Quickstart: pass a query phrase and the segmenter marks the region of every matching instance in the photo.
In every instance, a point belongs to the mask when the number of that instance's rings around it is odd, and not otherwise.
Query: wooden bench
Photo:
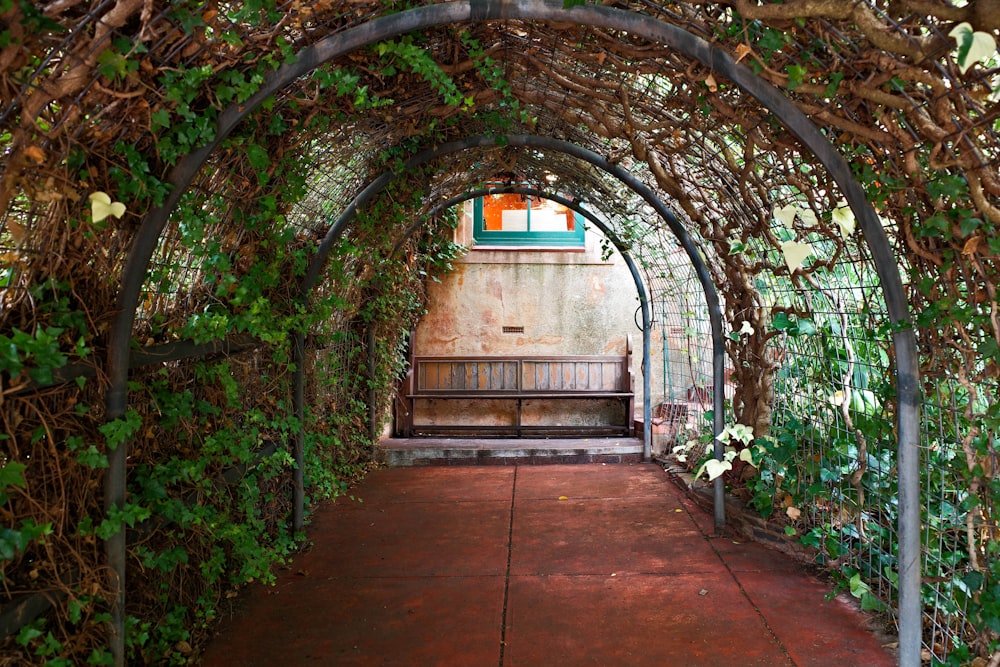
[[[632,369],[632,344],[629,336],[624,355],[516,356],[414,356],[396,408],[396,434],[404,437],[437,435],[496,436],[536,436],[631,435],[634,404],[634,381]],[[588,408],[595,401],[602,401],[608,406],[603,411],[620,413],[621,418],[613,423],[592,423],[601,411]],[[434,414],[429,423],[415,422],[422,412]],[[570,411],[558,413],[555,402],[560,402],[559,409]],[[570,402],[578,402],[575,412]]]

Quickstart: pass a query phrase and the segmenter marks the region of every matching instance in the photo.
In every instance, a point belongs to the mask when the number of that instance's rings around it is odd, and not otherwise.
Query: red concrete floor
[[[845,598],[826,599],[831,588],[784,555],[757,544],[710,535],[711,518],[691,503],[656,464],[393,468],[374,471],[353,493],[362,503],[343,498],[319,508],[308,531],[314,544],[281,573],[274,587],[251,587],[204,654],[204,666],[378,665],[472,667],[573,667],[585,665],[679,667],[722,666],[875,667],[897,664],[869,627],[869,621]]]

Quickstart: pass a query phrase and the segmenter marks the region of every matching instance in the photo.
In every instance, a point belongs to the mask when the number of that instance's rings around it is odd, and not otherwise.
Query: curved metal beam
[[[388,185],[398,172],[412,171],[442,156],[475,148],[487,149],[502,145],[533,148],[566,154],[586,162],[615,177],[647,202],[665,222],[686,252],[704,291],[710,322],[713,353],[713,386],[719,389],[713,392],[713,429],[716,436],[724,430],[724,390],[725,352],[722,313],[718,294],[702,254],[691,236],[669,208],[647,187],[626,170],[593,151],[559,139],[527,135],[506,135],[502,136],[478,136],[454,141],[420,152],[405,161],[401,169],[385,172],[377,177],[354,198],[329,229],[309,264],[301,285],[301,293],[304,297],[316,283],[333,245],[359,210]],[[723,479],[719,477],[713,482],[714,520],[716,530],[721,532],[725,524],[724,495]],[[713,444],[715,458],[722,460],[724,452],[724,444],[714,437]],[[644,312],[644,324],[648,324],[648,312]]]
[[[702,63],[758,100],[812,151],[843,190],[871,252],[892,324],[897,377],[897,433],[899,484],[899,586],[900,666],[915,667],[920,664],[920,599],[919,404],[918,360],[915,336],[910,323],[908,304],[892,250],[878,219],[847,164],[817,127],[778,90],[733,60],[729,54],[681,28],[644,15],[610,7],[586,5],[565,9],[561,1],[505,0],[458,0],[403,11],[373,20],[317,42],[299,52],[294,63],[286,64],[267,77],[260,90],[248,99],[225,109],[220,115],[215,140],[181,159],[166,180],[172,189],[162,205],[145,215],[125,261],[115,317],[109,333],[107,419],[122,418],[127,406],[128,349],[141,287],[150,259],[169,216],[208,157],[246,116],[255,111],[267,97],[329,60],[380,40],[439,25],[509,18],[548,21],[571,22],[630,33],[666,45]],[[123,531],[106,541],[106,554],[115,579],[112,650],[116,665],[124,665],[123,606],[125,544]],[[109,469],[105,479],[105,506],[107,510],[124,503],[126,445],[109,452]],[[722,395],[722,377],[713,374],[717,395]]]
[[[628,246],[622,241],[615,231],[590,211],[584,208],[581,203],[556,194],[534,188],[517,186],[505,186],[500,187],[477,189],[451,198],[437,205],[411,225],[404,234],[404,238],[408,238],[424,222],[423,218],[431,218],[443,211],[471,199],[496,194],[517,194],[544,198],[560,204],[583,216],[603,233],[617,249],[626,263],[636,287],[642,313],[643,353],[642,365],[643,373],[643,460],[648,461],[651,457],[651,387],[649,370],[651,366],[650,326],[651,320],[648,294],[640,272],[631,256]],[[397,252],[400,243],[392,250]],[[628,420],[633,418],[627,415]]]

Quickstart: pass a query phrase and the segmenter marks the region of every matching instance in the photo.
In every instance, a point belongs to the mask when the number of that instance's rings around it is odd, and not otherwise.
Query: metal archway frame
[[[393,180],[398,172],[416,169],[442,156],[476,148],[491,148],[499,145],[525,147],[566,154],[591,164],[619,180],[647,202],[665,222],[686,253],[704,290],[711,328],[713,355],[713,386],[719,388],[724,387],[725,353],[722,312],[717,291],[699,248],[684,226],[656,194],[626,170],[593,151],[559,139],[528,135],[505,135],[501,136],[477,136],[445,143],[435,148],[419,152],[404,162],[401,169],[386,171],[371,182],[354,198],[328,230],[311,261],[301,284],[301,293],[304,298],[316,283],[333,245],[356,215],[358,210],[368,203]],[[725,524],[724,486],[721,477],[713,481],[714,525],[720,532]],[[724,391],[713,391],[713,430],[716,436],[724,430]],[[724,452],[724,444],[715,438],[713,444],[715,458],[722,460]],[[644,431],[650,427],[649,415],[644,413]],[[644,313],[644,324],[648,325],[648,313]],[[644,348],[648,343],[644,335]]]
[[[817,127],[786,96],[720,49],[681,28],[644,15],[610,7],[585,5],[565,9],[561,1],[543,2],[528,0],[458,0],[403,11],[376,19],[324,39],[298,52],[295,62],[284,65],[267,78],[259,91],[241,104],[230,105],[220,114],[215,140],[182,158],[166,179],[172,189],[161,206],[149,212],[140,225],[123,269],[115,319],[110,328],[107,367],[110,382],[106,398],[108,420],[122,418],[127,408],[128,350],[141,288],[152,255],[169,216],[208,157],[246,116],[256,110],[267,97],[329,60],[375,42],[402,34],[446,24],[508,19],[570,22],[625,32],[666,45],[712,69],[760,102],[816,156],[844,193],[873,257],[892,327],[897,379],[897,468],[899,476],[899,664],[904,667],[917,667],[920,663],[921,622],[920,613],[919,402],[918,355],[907,302],[892,249],[878,219],[847,164]],[[113,604],[111,649],[117,665],[124,665],[125,530],[106,541],[106,554],[116,590]],[[105,477],[105,507],[107,511],[124,503],[126,444],[109,453],[109,468]]]
[[[651,350],[649,331],[651,322],[648,293],[638,268],[632,258],[628,247],[608,225],[580,203],[557,194],[529,187],[513,186],[505,186],[473,190],[451,198],[435,206],[407,229],[404,238],[409,238],[423,223],[425,218],[432,218],[445,210],[469,200],[494,194],[515,194],[531,196],[547,199],[560,204],[576,212],[599,229],[618,251],[626,263],[636,287],[642,314],[643,354],[642,364],[643,374],[643,459],[647,461],[651,458],[651,388],[649,375]],[[393,252],[399,249],[398,243]]]

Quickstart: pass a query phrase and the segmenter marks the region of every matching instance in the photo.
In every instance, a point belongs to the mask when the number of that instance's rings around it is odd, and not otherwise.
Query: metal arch
[[[920,665],[920,601],[919,406],[918,355],[906,297],[891,248],[876,215],[846,163],[816,126],[778,90],[733,60],[730,55],[687,31],[653,18],[610,7],[583,5],[564,10],[561,2],[522,0],[456,0],[403,11],[371,21],[326,38],[298,52],[296,62],[285,65],[266,78],[261,90],[242,103],[229,106],[220,114],[215,140],[181,159],[166,180],[172,188],[163,205],[149,212],[142,221],[123,268],[116,315],[109,333],[107,368],[110,382],[106,398],[107,420],[123,417],[127,406],[128,349],[142,282],[150,259],[169,216],[207,158],[246,116],[255,110],[270,95],[329,60],[376,41],[443,24],[482,21],[507,18],[549,21],[567,21],[631,33],[670,46],[726,77],[772,112],[819,160],[843,190],[875,262],[890,319],[894,326],[893,341],[897,366],[899,507],[899,664],[904,667]],[[117,665],[124,665],[124,634],[125,538],[124,530],[105,542],[109,568],[117,578],[111,649]],[[105,478],[105,509],[124,503],[126,444],[109,453],[109,468]],[[721,377],[714,377],[715,387],[722,388]]]
[[[477,136],[449,142],[416,154],[403,163],[402,172],[415,169],[441,156],[474,148],[487,148],[499,145],[527,147],[566,154],[589,163],[615,177],[644,199],[666,223],[686,252],[704,291],[709,315],[713,350],[713,386],[720,389],[713,392],[713,429],[716,436],[724,430],[724,391],[725,352],[722,314],[718,294],[703,256],[691,236],[669,208],[647,187],[626,170],[590,150],[565,141],[548,137],[525,135],[504,135],[500,136]],[[357,213],[358,209],[366,204],[392,180],[397,172],[388,170],[376,178],[355,197],[331,226],[310,262],[301,285],[301,293],[304,297],[315,284],[334,242]],[[721,531],[725,524],[724,495],[723,481],[720,476],[713,481],[714,522],[716,530]],[[713,438],[714,454],[720,461],[723,457],[724,444],[717,438]],[[644,430],[650,422],[647,418]]]
[[[549,193],[531,187],[505,186],[474,190],[452,198],[436,206],[427,213],[427,217],[432,217],[440,212],[470,199],[498,193],[520,194],[548,199],[567,207],[584,217],[602,231],[620,253],[627,265],[634,281],[640,301],[640,308],[642,313],[643,355],[642,365],[643,373],[643,460],[648,461],[651,456],[651,388],[649,370],[651,366],[651,352],[649,331],[651,323],[648,294],[640,273],[627,247],[613,230],[578,202],[566,198],[554,193]],[[409,237],[420,224],[416,223],[408,228],[405,236]]]

